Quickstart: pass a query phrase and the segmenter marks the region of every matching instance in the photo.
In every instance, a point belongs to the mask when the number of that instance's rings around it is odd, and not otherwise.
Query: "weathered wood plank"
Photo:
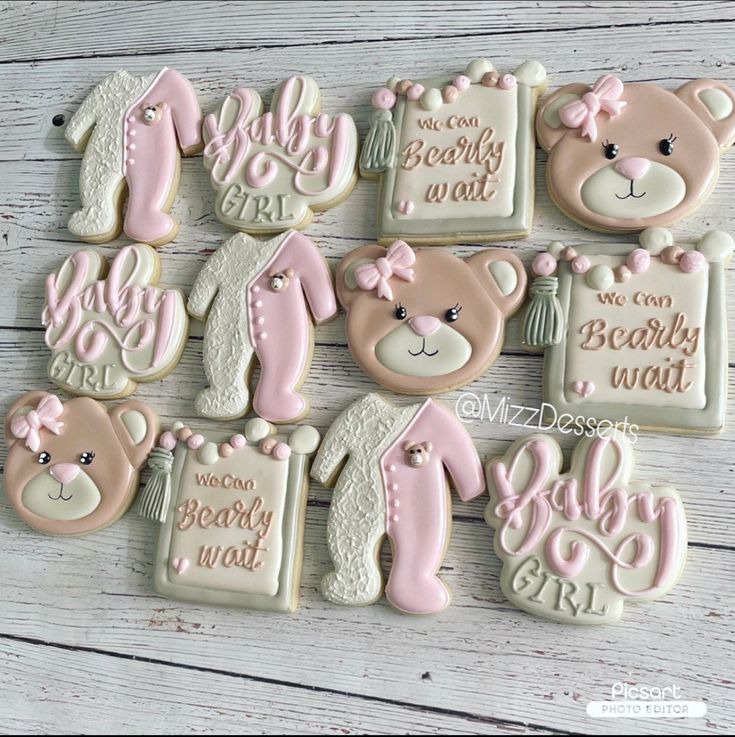
[[[468,36],[494,36],[521,32],[548,33],[588,26],[612,25],[628,27],[639,25],[658,26],[695,22],[720,21],[729,15],[723,2],[672,2],[654,9],[642,3],[613,2],[567,3],[562,6],[555,2],[505,3],[493,12],[467,2],[448,9],[444,2],[413,2],[409,13],[397,13],[395,5],[370,2],[331,3],[293,2],[260,2],[256,6],[230,2],[211,3],[201,2],[178,3],[174,14],[166,3],[116,2],[4,3],[4,21],[0,36],[0,61],[34,60],[121,55],[162,54],[175,50],[204,51],[215,49],[248,49],[393,40],[400,44],[408,39]],[[80,48],[79,38],[86,40]]]

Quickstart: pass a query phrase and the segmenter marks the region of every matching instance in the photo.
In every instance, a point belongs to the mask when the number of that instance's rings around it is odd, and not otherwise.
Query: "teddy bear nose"
[[[408,322],[412,330],[421,337],[428,337],[437,331],[440,326],[440,322],[438,318],[432,316],[424,315],[410,318]]]
[[[617,162],[615,166],[616,171],[617,171],[630,180],[637,180],[646,175],[652,163],[648,159],[640,157],[626,157]]]
[[[65,484],[69,483],[75,479],[79,473],[80,469],[76,464],[68,463],[61,463],[59,464],[55,464],[48,469],[50,474],[58,483]]]

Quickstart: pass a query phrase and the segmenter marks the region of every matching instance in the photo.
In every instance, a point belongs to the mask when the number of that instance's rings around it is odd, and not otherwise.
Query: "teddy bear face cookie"
[[[373,94],[371,126],[361,152],[360,169],[364,177],[381,177],[377,226],[380,244],[389,244],[398,237],[412,244],[447,244],[453,242],[483,242],[527,235],[532,221],[535,147],[533,128],[536,100],[546,87],[546,73],[541,63],[529,59],[510,73],[498,72],[488,59],[474,59],[461,74],[451,74],[418,81],[393,77]]]
[[[719,170],[719,157],[735,140],[735,92],[722,83],[711,80],[692,80],[673,92],[649,83],[625,83],[611,75],[603,75],[592,87],[577,83],[564,86],[541,102],[536,120],[537,138],[548,154],[547,179],[550,195],[559,208],[572,219],[594,230],[616,232],[638,231],[648,227],[667,225],[683,218],[704,202],[716,184]]]
[[[55,395],[42,391],[32,391],[20,398],[10,409],[5,424],[5,436],[9,449],[4,478],[6,493],[17,513],[26,523],[42,532],[66,535],[80,535],[92,532],[112,524],[127,510],[137,491],[138,473],[153,446],[158,430],[158,416],[146,405],[132,399],[109,409],[91,398],[80,397],[63,403]]]
[[[398,240],[388,248],[372,245],[356,249],[343,259],[337,270],[337,295],[347,312],[346,326],[348,345],[356,361],[375,381],[394,391],[409,394],[433,394],[461,386],[475,379],[493,362],[502,347],[506,319],[518,309],[524,297],[526,282],[525,272],[518,258],[508,251],[486,249],[465,260],[439,249],[414,249]]]

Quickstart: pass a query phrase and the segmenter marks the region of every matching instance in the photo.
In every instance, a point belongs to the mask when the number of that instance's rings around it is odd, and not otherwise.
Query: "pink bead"
[[[287,460],[290,456],[292,452],[290,447],[287,443],[283,442],[278,442],[273,449],[273,456],[278,460]]]
[[[660,257],[663,263],[670,265],[674,265],[678,263],[680,259],[684,254],[684,250],[678,246],[672,245],[665,248],[661,251]]]
[[[233,447],[228,443],[221,443],[218,449],[220,457],[227,458],[231,456],[233,452]]]
[[[587,272],[591,267],[591,263],[589,258],[585,255],[581,255],[575,257],[571,263],[571,268],[574,273],[579,274],[583,274]]]
[[[631,252],[626,259],[626,264],[627,266],[633,274],[643,273],[648,270],[650,263],[650,253],[644,249],[638,248]]]
[[[442,98],[445,103],[451,103],[457,100],[458,95],[458,91],[456,87],[452,85],[448,85],[443,88],[442,93]]]
[[[268,455],[272,453],[275,446],[277,442],[274,437],[268,437],[262,440],[259,447],[261,452]]]
[[[690,273],[695,273],[703,267],[706,261],[704,254],[698,251],[686,251],[681,257],[678,262],[679,267],[683,272]]]
[[[498,85],[501,89],[505,90],[509,90],[515,87],[517,82],[515,77],[511,74],[503,74],[498,81]]]
[[[557,263],[551,254],[545,252],[536,255],[532,263],[532,271],[537,276],[549,276],[556,271]]]
[[[572,247],[566,247],[562,252],[561,257],[563,261],[569,262],[574,260],[577,256],[576,250]]]
[[[419,83],[415,83],[408,90],[406,94],[407,98],[412,101],[418,100],[425,90],[424,86]]]
[[[407,92],[414,83],[409,79],[405,79],[398,82],[396,86],[396,92],[399,94],[406,94]]]
[[[244,435],[240,434],[235,434],[230,438],[229,443],[234,449],[240,449],[245,447],[247,441]]]
[[[613,270],[614,276],[616,282],[625,282],[629,280],[632,272],[630,270],[626,265],[620,265]]]
[[[165,431],[161,436],[159,440],[159,445],[165,449],[171,451],[173,451],[177,444],[177,440],[173,433],[169,431]]]
[[[195,450],[199,448],[204,444],[205,440],[203,435],[199,434],[192,434],[187,441],[187,445],[189,449]]]
[[[394,92],[387,88],[380,88],[373,93],[372,100],[372,105],[375,110],[388,110],[392,109],[396,101],[396,96]]]
[[[492,87],[497,86],[499,78],[499,74],[495,71],[491,71],[484,74],[481,80],[482,85],[488,87]]]
[[[453,86],[457,88],[458,91],[462,92],[469,88],[471,82],[470,78],[465,75],[458,75],[453,82]]]
[[[186,426],[181,428],[178,432],[178,436],[179,440],[186,442],[192,434],[192,430]]]

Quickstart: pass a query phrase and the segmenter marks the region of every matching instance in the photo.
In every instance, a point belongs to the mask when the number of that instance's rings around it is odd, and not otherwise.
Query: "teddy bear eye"
[[[80,462],[85,465],[90,465],[95,457],[95,453],[92,451],[86,451],[80,454]]]
[[[50,454],[44,451],[39,454],[38,459],[38,463],[44,465],[48,464],[50,462],[51,458]]]
[[[668,138],[662,139],[659,143],[659,149],[662,154],[666,156],[669,156],[673,154],[674,147],[674,143],[677,137],[675,137],[672,132]]]
[[[407,316],[407,311],[405,307],[399,303],[395,308],[395,315],[396,319],[400,320],[404,320]]]
[[[608,142],[607,141],[603,144],[604,154],[607,159],[614,159],[618,155],[619,151],[619,147],[617,144]]]
[[[459,317],[459,312],[460,314],[462,308],[458,303],[453,307],[448,309],[445,314],[445,318],[447,322],[452,322],[456,321]]]

